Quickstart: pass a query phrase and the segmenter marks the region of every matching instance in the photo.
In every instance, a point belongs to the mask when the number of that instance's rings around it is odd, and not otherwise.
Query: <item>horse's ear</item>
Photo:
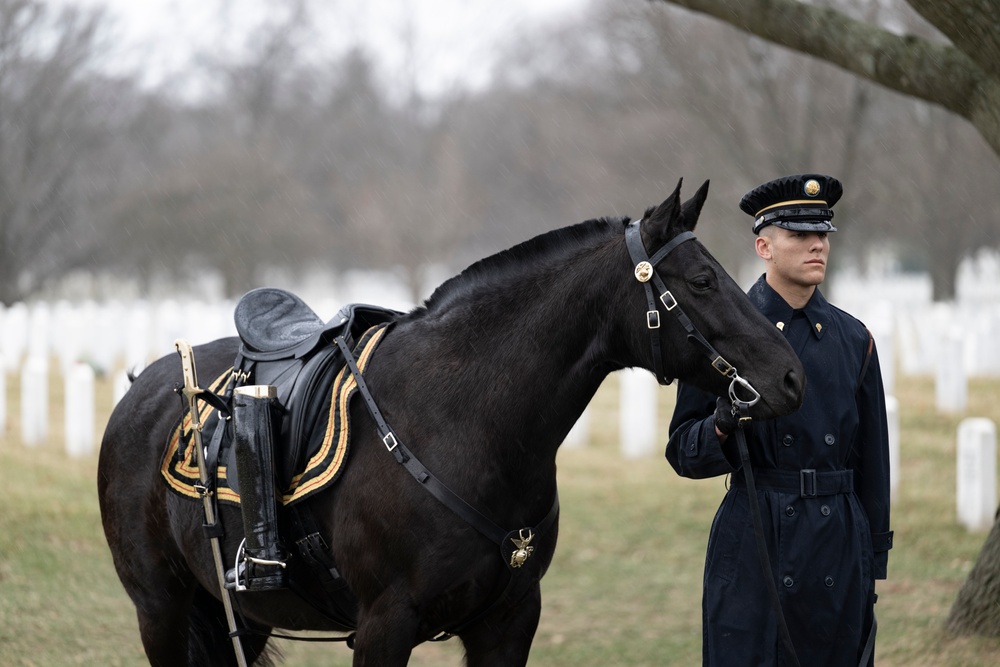
[[[696,192],[694,196],[683,204],[681,211],[681,220],[682,226],[685,231],[692,231],[696,225],[702,209],[707,197],[709,186],[709,182],[707,179]]]
[[[680,179],[673,193],[657,206],[647,211],[644,217],[642,227],[643,236],[648,248],[656,248],[668,239],[668,230],[679,224],[682,214],[682,207],[680,199],[680,191],[683,179]]]

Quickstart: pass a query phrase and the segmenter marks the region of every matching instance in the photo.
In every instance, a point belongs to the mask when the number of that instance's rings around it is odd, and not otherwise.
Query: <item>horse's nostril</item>
[[[804,388],[804,383],[802,378],[793,370],[791,370],[786,373],[784,380],[784,386],[789,395],[798,397]]]

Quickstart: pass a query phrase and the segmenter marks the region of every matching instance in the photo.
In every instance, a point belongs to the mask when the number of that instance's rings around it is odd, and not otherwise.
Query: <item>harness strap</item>
[[[499,526],[459,496],[427,469],[397,437],[385,421],[369,389],[349,347],[340,336],[334,340],[342,352],[368,409],[376,424],[377,430],[387,449],[402,466],[425,488],[441,502],[491,541],[503,547],[509,535],[515,535],[519,531],[507,531]],[[545,518],[531,530],[537,533],[543,533],[549,529],[558,516],[558,495]],[[505,559],[508,569],[513,568]]]
[[[638,266],[644,261],[648,261],[639,231],[640,219],[626,226],[625,231],[626,246],[634,265]],[[653,357],[654,373],[659,384],[668,385],[672,383],[672,378],[668,378],[664,373],[663,368],[660,335],[651,333],[650,338]],[[642,282],[647,304],[647,327],[651,332],[660,328],[660,321],[659,312],[652,289],[648,282]],[[673,250],[681,241],[682,234],[676,237],[655,255],[662,260],[666,255],[663,250]],[[655,276],[655,263],[649,261],[651,269]]]

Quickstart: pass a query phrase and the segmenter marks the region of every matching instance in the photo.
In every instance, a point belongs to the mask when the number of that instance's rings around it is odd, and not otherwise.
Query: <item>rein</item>
[[[766,583],[771,604],[776,614],[781,639],[788,651],[790,660],[795,667],[800,666],[783,611],[772,571],[770,558],[763,530],[761,513],[749,456],[744,427],[751,421],[748,404],[733,398],[733,414],[739,417],[738,426],[735,431],[740,458],[746,483],[759,560]],[[877,618],[873,615],[871,628],[858,667],[866,667],[873,652],[877,628]]]

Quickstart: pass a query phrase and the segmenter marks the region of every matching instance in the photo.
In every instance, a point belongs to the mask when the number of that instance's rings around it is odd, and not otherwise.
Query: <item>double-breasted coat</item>
[[[889,464],[885,403],[877,351],[864,324],[828,303],[818,288],[805,308],[794,311],[761,277],[748,293],[761,312],[782,330],[802,361],[806,374],[805,400],[798,411],[786,417],[754,422],[745,430],[771,564],[782,607],[800,664],[811,667],[857,667],[873,621],[874,580],[886,578],[887,553],[893,541],[889,525]],[[758,557],[745,480],[733,436],[722,447],[713,427],[716,397],[680,384],[665,455],[678,474],[692,479],[732,474],[727,492],[715,517],[709,537],[703,591],[703,665],[710,666],[789,665]]]

